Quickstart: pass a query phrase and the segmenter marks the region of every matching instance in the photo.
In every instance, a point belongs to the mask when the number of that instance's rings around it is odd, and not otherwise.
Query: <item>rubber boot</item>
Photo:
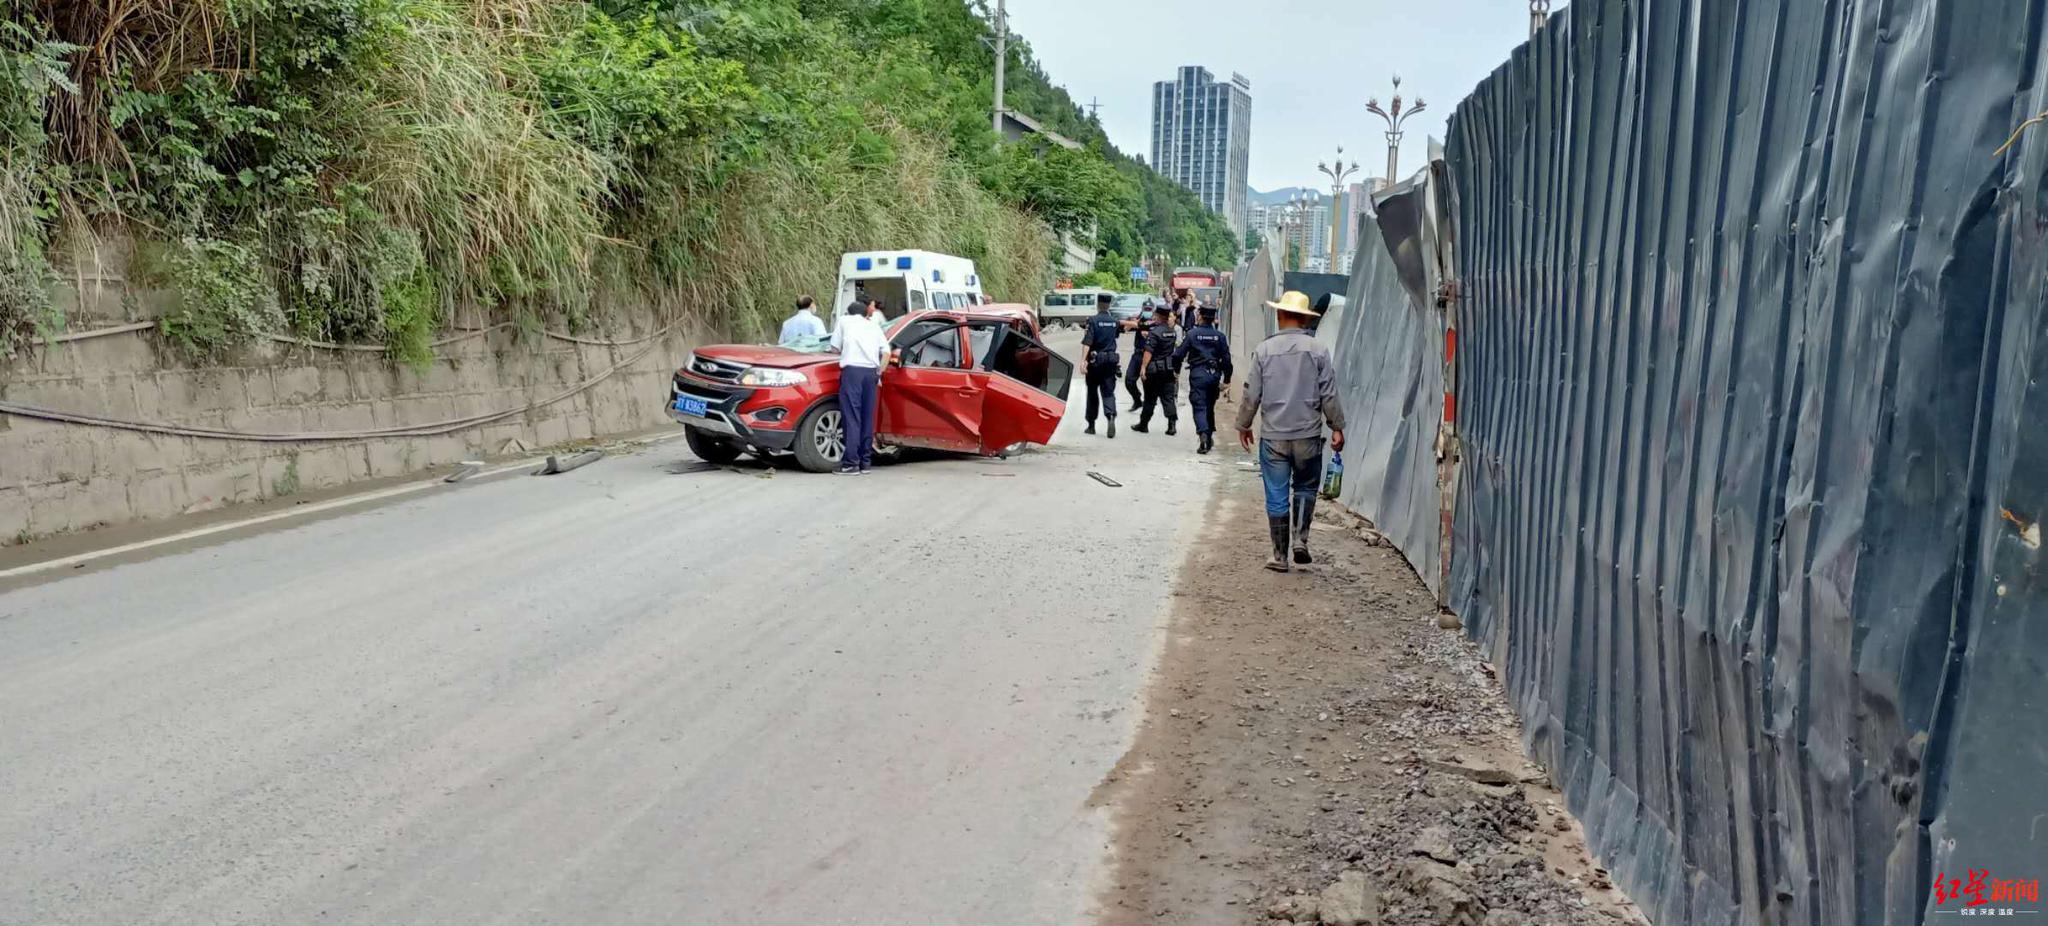
[[[1313,502],[1305,504],[1297,503],[1297,523],[1292,535],[1292,557],[1294,563],[1304,565],[1310,564],[1314,561],[1307,544],[1309,530],[1313,519]]]
[[[1269,514],[1269,528],[1272,546],[1272,552],[1265,565],[1267,569],[1277,572],[1289,572],[1291,568],[1287,558],[1289,538],[1289,518],[1285,515],[1274,516]]]

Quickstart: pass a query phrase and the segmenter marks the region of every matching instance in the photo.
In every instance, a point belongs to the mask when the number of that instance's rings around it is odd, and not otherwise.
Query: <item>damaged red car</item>
[[[1042,344],[1032,309],[1021,305],[989,305],[956,310],[912,312],[889,323],[886,329],[899,357],[881,377],[877,439],[885,459],[901,447],[995,456],[1023,444],[1048,444],[1063,415],[1074,366]],[[806,470],[823,473],[837,468],[845,452],[845,429],[838,398],[839,370],[837,353],[782,347],[723,345],[698,348],[673,376],[667,407],[668,417],[684,426],[691,451],[710,463],[730,463],[746,452],[766,459],[790,455]]]

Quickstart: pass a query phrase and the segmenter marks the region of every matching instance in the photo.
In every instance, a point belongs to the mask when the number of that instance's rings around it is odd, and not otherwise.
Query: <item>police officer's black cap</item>
[[[1215,306],[1207,305],[1199,306],[1198,312],[1200,317],[1204,319],[1215,319],[1218,310]]]
[[[1096,297],[1096,303],[1100,306],[1106,306],[1114,304],[1114,295],[1105,292],[1103,293],[1098,293]]]

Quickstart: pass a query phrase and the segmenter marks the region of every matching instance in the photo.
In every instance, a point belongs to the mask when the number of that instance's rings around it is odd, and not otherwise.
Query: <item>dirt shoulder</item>
[[[1457,631],[1440,629],[1434,600],[1400,556],[1356,517],[1324,508],[1313,541],[1319,564],[1285,576],[1262,569],[1266,527],[1253,476],[1233,463],[1211,507],[1203,539],[1189,556],[1139,739],[1095,797],[1111,810],[1116,828],[1111,877],[1099,901],[1099,922],[1108,926],[1139,924],[1599,924],[1643,922],[1630,903],[1589,860],[1581,832],[1541,770],[1523,760],[1516,721],[1491,670]]]

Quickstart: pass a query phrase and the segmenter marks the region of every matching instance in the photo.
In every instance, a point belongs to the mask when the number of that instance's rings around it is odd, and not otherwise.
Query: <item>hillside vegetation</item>
[[[256,333],[284,331],[328,340],[382,342],[418,362],[455,305],[476,304],[515,320],[589,320],[622,285],[737,334],[759,334],[795,292],[826,290],[843,249],[916,246],[973,257],[997,296],[1027,301],[1049,281],[1055,232],[1099,228],[1112,265],[1163,248],[1186,260],[1225,261],[1207,215],[1190,196],[1116,153],[1019,48],[1013,104],[1093,144],[1088,151],[997,145],[988,120],[993,64],[984,9],[955,0],[5,0],[0,31],[0,352],[60,327],[48,254],[97,234],[136,239],[143,273],[179,297],[164,331],[198,355],[217,353]]]

